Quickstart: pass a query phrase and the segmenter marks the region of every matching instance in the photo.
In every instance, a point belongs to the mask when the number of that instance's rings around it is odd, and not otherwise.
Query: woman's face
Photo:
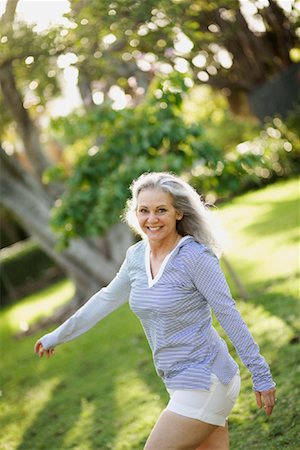
[[[173,205],[173,199],[170,194],[160,189],[152,188],[144,189],[139,193],[137,200],[137,210],[136,212],[139,224],[142,230],[148,238],[150,243],[174,242],[174,241],[178,235],[176,228],[176,222],[182,218],[182,214],[175,209]]]

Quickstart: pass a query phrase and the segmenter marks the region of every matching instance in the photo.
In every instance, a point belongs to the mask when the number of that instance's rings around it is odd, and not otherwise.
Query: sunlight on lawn
[[[12,437],[14,446],[8,448],[17,448],[21,443],[26,432],[35,421],[39,414],[52,396],[52,394],[59,382],[59,378],[54,378],[46,381],[40,381],[37,386],[27,391],[22,401],[12,401],[8,404],[4,403],[2,412],[0,416],[8,414],[8,418],[10,416],[14,418],[7,423],[7,428],[4,420],[1,429],[3,436],[7,435]],[[8,386],[3,392],[3,398],[12,396],[13,387]],[[1,447],[1,439],[0,442],[0,448],[7,448],[5,447]],[[36,430],[37,434],[40,430]]]
[[[139,449],[133,444],[137,444],[137,437],[145,430],[151,429],[164,406],[158,394],[153,393],[146,383],[139,377],[138,373],[133,371],[116,378],[115,389],[115,398],[118,406],[120,419],[122,422],[122,427],[119,431],[117,437],[114,442],[113,450],[126,450]]]
[[[2,357],[1,384],[1,423],[0,448],[25,450],[40,449],[64,449],[91,450],[98,448],[118,450],[140,450],[161,411],[165,406],[168,396],[160,380],[156,379],[150,353],[139,323],[126,306],[114,313],[96,328],[75,343],[69,343],[57,351],[55,358],[39,360],[33,353],[33,345],[38,336],[26,336],[16,339],[14,335],[42,316],[48,315],[72,297],[75,287],[68,281],[63,281],[0,311]],[[264,411],[257,408],[249,371],[241,364],[230,341],[226,338],[230,351],[241,367],[242,385],[241,394],[230,418],[232,447],[236,450],[250,449],[265,450],[298,449],[297,440],[296,412],[299,404],[299,347],[295,339],[299,335],[298,268],[297,228],[299,224],[298,213],[295,204],[298,190],[296,180],[276,184],[236,199],[218,210],[224,224],[232,239],[232,244],[225,254],[250,294],[246,302],[237,298],[238,308],[258,343],[264,356],[271,366],[278,389],[279,406],[269,420],[265,419]],[[225,337],[221,327],[216,323],[217,330]],[[256,434],[252,433],[254,421]]]
[[[6,310],[1,316],[1,321],[10,327],[14,331],[27,331],[29,325],[38,319],[52,314],[54,310],[70,300],[74,294],[74,286],[70,281],[64,280],[40,292],[27,297]]]
[[[94,416],[96,408],[95,404],[83,398],[81,401],[81,411],[78,419],[75,423],[73,427],[67,432],[64,438],[63,444],[63,448],[69,449],[74,448],[80,448],[85,450],[89,450],[94,448],[91,441],[91,437],[93,433],[94,421]],[[78,443],[80,440],[80,447],[78,447]]]
[[[269,186],[262,191],[253,192],[235,200],[231,204],[220,209],[219,214],[229,237],[230,243],[227,247],[226,254],[241,277],[251,284],[274,278],[289,276],[299,271],[299,251],[295,243],[299,238],[299,223],[298,196],[297,184],[293,180],[283,184],[282,182]]]

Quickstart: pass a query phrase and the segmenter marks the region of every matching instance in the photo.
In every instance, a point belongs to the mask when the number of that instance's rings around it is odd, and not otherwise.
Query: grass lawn
[[[16,333],[44,314],[50,314],[53,308],[68,300],[72,294],[72,285],[65,281],[26,299],[0,313],[1,360],[0,379],[0,421],[1,425],[0,450],[55,450],[66,449],[89,450],[141,450],[148,434],[168,397],[162,383],[155,374],[149,349],[139,323],[127,306],[120,308],[85,335],[56,349],[55,358],[39,360],[33,353],[33,345],[39,335],[17,338]],[[231,243],[226,251],[227,257],[247,288],[248,300],[237,299],[238,306],[270,365],[278,388],[278,403],[271,418],[266,418],[263,411],[256,408],[249,372],[241,365],[242,392],[230,418],[231,450],[266,450],[299,449],[300,377],[299,311],[299,255],[298,251],[299,209],[296,204],[300,186],[296,180],[279,183],[238,198],[220,209],[219,213],[228,232]],[[236,296],[236,288],[228,276],[229,285]],[[240,363],[229,341],[233,356]]]

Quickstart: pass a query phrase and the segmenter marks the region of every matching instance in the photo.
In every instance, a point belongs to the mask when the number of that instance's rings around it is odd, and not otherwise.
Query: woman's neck
[[[153,258],[163,258],[174,249],[182,237],[180,234],[176,234],[172,239],[166,240],[162,242],[156,241],[158,242],[149,241],[150,248],[151,254]]]

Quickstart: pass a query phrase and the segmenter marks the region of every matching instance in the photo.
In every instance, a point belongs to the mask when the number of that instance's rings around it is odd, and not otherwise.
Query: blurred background
[[[299,255],[297,234],[299,229],[300,109],[300,52],[299,45],[300,2],[296,0],[89,0],[7,0],[0,0],[0,118],[1,190],[0,217],[1,245],[0,286],[4,349],[12,347],[16,334],[25,347],[31,345],[34,333],[61,321],[95,292],[111,280],[121,264],[126,250],[136,239],[120,218],[129,194],[130,181],[146,171],[171,171],[182,176],[194,186],[205,201],[219,210],[233,243],[222,262],[235,296],[246,302],[250,298],[255,312],[244,303],[250,322],[266,307],[269,323],[286,336],[286,342],[276,341],[280,348],[292,343],[291,367],[296,370],[294,346],[299,344],[299,328],[297,324],[299,285]],[[62,448],[92,448],[139,449],[145,437],[143,433],[130,439],[122,427],[127,438],[106,437],[100,444],[91,442],[92,430],[76,447],[71,438],[58,441],[31,441],[35,427],[26,425],[18,431],[8,418],[12,410],[8,405],[3,413],[12,437],[3,442],[4,448],[57,449]],[[247,449],[295,448],[292,442],[297,434],[293,427],[289,443],[274,436],[274,444],[257,444],[252,440]],[[135,321],[127,332],[136,334],[134,346],[145,352]],[[235,449],[241,448],[237,414]],[[87,398],[81,405],[87,415],[93,415]],[[291,406],[289,425],[293,424],[295,408]],[[138,372],[152,370],[138,362]],[[259,320],[258,335],[263,335],[265,329]],[[158,407],[152,405],[153,416],[149,418],[149,428]],[[284,321],[279,327],[272,314]],[[6,380],[10,380],[9,369],[4,369]],[[12,385],[20,387],[18,375]],[[16,366],[11,366],[12,374],[17,375]],[[48,436],[55,436],[54,425]],[[266,345],[273,340],[265,335]]]

